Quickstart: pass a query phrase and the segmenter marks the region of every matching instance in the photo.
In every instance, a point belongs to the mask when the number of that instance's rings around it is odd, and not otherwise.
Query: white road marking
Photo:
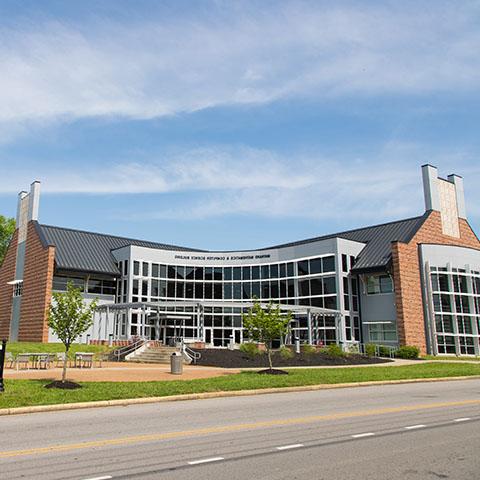
[[[224,460],[224,458],[222,457],[214,457],[210,458],[193,461],[188,462],[189,465],[194,465],[213,462]]]
[[[372,432],[366,432],[368,433],[363,433],[359,434],[351,435],[352,438],[360,438],[373,436],[376,434]]]
[[[86,479],[84,480],[109,480],[113,478],[112,476],[100,476],[102,477],[97,477]]]
[[[277,447],[276,446],[277,450],[285,450],[299,448],[304,447],[304,445],[302,444],[291,444],[293,445],[289,445]]]
[[[463,417],[465,418],[458,418],[453,421],[455,422],[462,422],[471,420],[471,418],[467,417]]]
[[[426,427],[426,425],[420,424],[418,425],[416,425],[404,427],[405,429],[410,430],[424,428]]]

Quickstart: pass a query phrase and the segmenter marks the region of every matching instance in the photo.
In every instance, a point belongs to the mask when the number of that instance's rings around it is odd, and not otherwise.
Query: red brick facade
[[[422,226],[409,243],[393,242],[392,248],[393,274],[394,278],[398,331],[400,344],[415,345],[419,347],[422,353],[426,353],[425,325],[420,270],[420,264],[418,246],[422,244],[440,244],[462,246],[480,249],[480,242],[466,220],[459,219],[460,227],[460,238],[449,237],[443,234],[440,213],[436,211],[432,211]]]
[[[48,342],[48,337],[47,314],[51,300],[54,266],[55,248],[51,246],[44,247],[39,238],[33,222],[29,222],[28,228],[25,259],[24,280],[19,329],[19,341],[25,341]]]
[[[15,231],[14,235],[11,241],[2,265],[0,267],[0,339],[7,338],[9,337],[12,308],[12,301],[13,287],[6,283],[15,279],[16,258],[18,239],[18,231]]]

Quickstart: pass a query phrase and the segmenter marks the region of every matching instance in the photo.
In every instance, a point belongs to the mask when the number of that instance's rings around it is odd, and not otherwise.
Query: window
[[[299,294],[300,296],[305,297],[310,295],[309,280],[303,280],[298,282],[299,286]]]
[[[397,338],[396,325],[392,322],[383,322],[377,323],[368,324],[369,341],[377,343],[388,342],[396,342]]]
[[[101,284],[101,280],[89,279],[87,289],[88,293],[94,293],[101,294],[102,292]]]
[[[220,267],[214,267],[213,272],[213,279],[216,280],[221,281],[222,279],[222,268]]]
[[[204,271],[203,267],[196,267],[195,270],[195,280],[203,280],[204,278]]]
[[[355,262],[355,256],[350,256],[350,268],[351,270],[354,266]]]
[[[232,267],[225,267],[224,270],[224,280],[232,280]]]
[[[14,285],[13,292],[13,297],[18,297],[22,296],[23,290],[23,281],[20,281]]]
[[[181,266],[177,266],[176,268],[177,272],[177,278],[180,279],[184,279],[185,277],[185,267]]]
[[[194,267],[190,267],[188,266],[186,267],[185,278],[189,280],[193,280],[194,278]]]
[[[390,293],[394,292],[392,279],[389,275],[377,275],[373,276],[367,276],[367,294],[371,295],[374,294],[386,293]]]
[[[159,281],[157,280],[153,280],[152,278],[151,283],[151,296],[154,297],[158,297],[159,295]]]
[[[298,275],[308,275],[309,273],[309,264],[308,260],[304,260],[297,263],[298,267]]]
[[[323,286],[324,294],[327,295],[331,295],[336,294],[336,278],[334,277],[325,277],[327,278],[323,278]]]
[[[342,255],[342,271],[344,272],[348,272],[348,259],[347,255],[343,254]]]
[[[270,278],[274,279],[278,278],[279,275],[278,264],[276,264],[270,266]]]
[[[318,259],[311,259],[309,263],[310,263],[310,274],[319,274],[321,273],[321,269],[322,263],[320,258],[316,258]]]
[[[332,272],[336,271],[335,270],[335,257],[333,256],[329,256],[327,257],[323,257],[322,260],[322,269],[323,273]]]
[[[66,291],[67,285],[68,283],[72,283],[75,288],[80,289],[83,293],[85,290],[85,279],[81,278],[72,277],[54,276],[53,281],[53,290]]]
[[[286,266],[287,273],[287,277],[291,277],[294,276],[294,263],[292,262],[288,262]]]
[[[270,277],[269,270],[269,266],[267,265],[262,265],[261,268],[261,278],[264,279],[269,279]]]
[[[320,278],[314,278],[310,281],[311,291],[311,295],[321,295],[323,294],[322,281]]]
[[[138,276],[140,273],[140,265],[138,261],[134,261],[134,270],[133,274]]]
[[[242,271],[241,267],[234,267],[233,270],[233,279],[236,280],[241,280]]]

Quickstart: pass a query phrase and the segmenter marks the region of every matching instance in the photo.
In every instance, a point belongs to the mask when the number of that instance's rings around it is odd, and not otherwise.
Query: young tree
[[[255,301],[253,307],[249,309],[248,313],[243,315],[243,326],[249,338],[258,342],[264,342],[266,347],[270,371],[273,370],[271,354],[272,344],[273,340],[278,339],[286,335],[291,318],[291,313],[285,314],[280,312],[280,305],[275,305],[270,302],[264,309],[257,300]]]
[[[3,217],[5,216],[0,215],[0,265],[2,264],[9,245],[11,239],[15,231],[15,219],[11,218]]]
[[[80,289],[74,287],[73,283],[68,282],[66,292],[53,292],[53,301],[50,306],[48,318],[48,325],[63,343],[65,347],[65,358],[62,375],[62,384],[66,381],[67,358],[71,345],[75,340],[92,326],[93,322],[93,313],[97,305],[96,299],[88,305],[84,302]]]

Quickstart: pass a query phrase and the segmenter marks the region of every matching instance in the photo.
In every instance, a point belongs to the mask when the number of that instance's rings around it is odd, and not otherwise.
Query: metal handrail
[[[138,340],[125,346],[116,349],[112,351],[111,355],[116,358],[116,361],[119,361],[127,355],[135,351],[142,346],[148,341],[144,339],[140,339]]]
[[[189,347],[182,341],[182,352],[184,353],[192,359],[194,364],[198,363],[197,362],[201,357],[201,353],[195,351]]]
[[[374,357],[381,357],[380,352],[381,349],[387,349],[388,351],[388,356],[389,358],[393,358],[395,357],[395,353],[398,349],[398,347],[389,345],[385,345],[375,344],[372,343],[375,347]],[[362,343],[358,343],[359,353],[364,354],[366,354],[366,346],[369,344]]]

